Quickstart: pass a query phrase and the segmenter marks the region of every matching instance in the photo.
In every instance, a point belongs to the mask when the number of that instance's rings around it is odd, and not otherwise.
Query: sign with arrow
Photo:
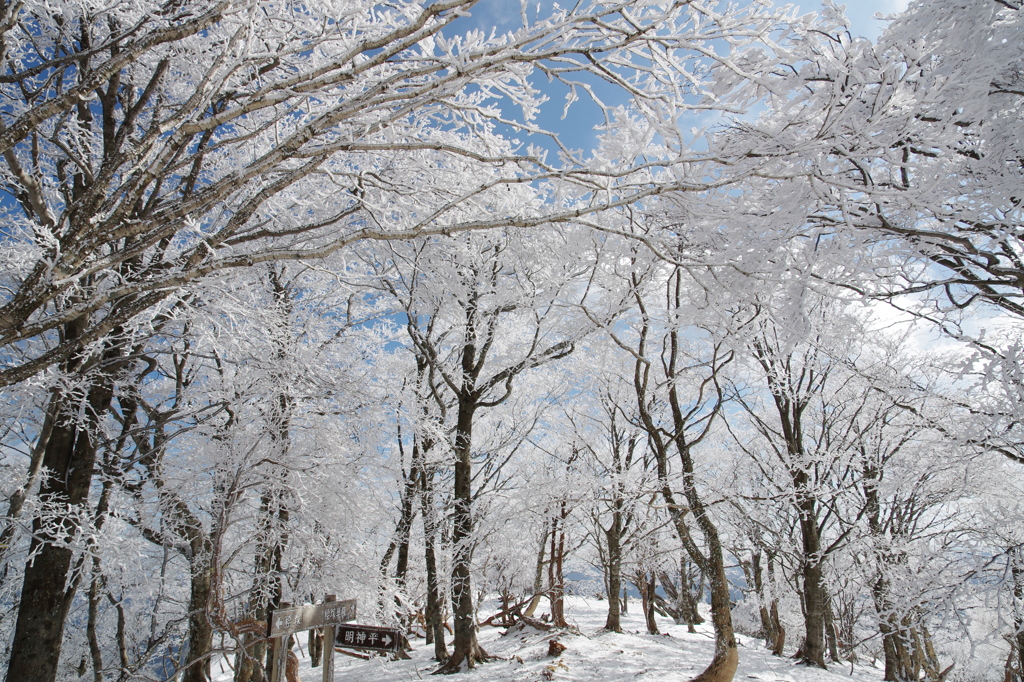
[[[269,625],[268,637],[273,638],[312,628],[332,625],[356,619],[356,600],[352,600],[328,602],[320,604],[278,609],[272,612]]]
[[[400,630],[392,628],[354,624],[342,624],[337,626],[335,644],[339,647],[364,649],[374,651],[399,652],[403,649],[404,638]]]

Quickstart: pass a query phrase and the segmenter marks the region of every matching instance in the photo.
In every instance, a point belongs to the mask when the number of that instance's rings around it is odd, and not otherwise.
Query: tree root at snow
[[[738,649],[734,647],[726,648],[725,655],[717,656],[705,670],[689,682],[731,682],[735,675],[738,665],[739,658],[738,653]]]

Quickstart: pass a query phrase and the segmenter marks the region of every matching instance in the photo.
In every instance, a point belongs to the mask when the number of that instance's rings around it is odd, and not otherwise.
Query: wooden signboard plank
[[[335,644],[340,647],[361,649],[377,651],[400,652],[402,648],[404,639],[400,630],[392,628],[355,624],[343,624],[337,626]]]
[[[267,636],[271,638],[280,637],[311,628],[335,625],[356,619],[356,599],[341,601],[279,609],[272,612],[269,623]]]

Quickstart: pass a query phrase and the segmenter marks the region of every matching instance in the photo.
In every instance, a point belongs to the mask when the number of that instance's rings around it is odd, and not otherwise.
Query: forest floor
[[[495,659],[463,673],[433,680],[478,680],[482,682],[516,682],[553,680],[609,682],[634,679],[651,681],[686,682],[702,671],[712,657],[713,641],[710,623],[697,626],[697,634],[689,634],[685,625],[677,627],[671,619],[659,617],[658,623],[663,635],[648,635],[637,602],[635,609],[622,617],[623,634],[603,631],[607,605],[604,601],[570,596],[567,603],[567,619],[579,634],[563,631],[544,632],[531,628],[506,632],[505,628],[484,627],[479,634],[480,643]],[[853,667],[833,665],[827,672],[793,664],[791,659],[772,656],[761,640],[739,635],[740,663],[735,681],[787,682],[880,682],[883,671],[864,662]],[[430,679],[430,673],[439,666],[431,657],[433,646],[426,646],[423,639],[412,639],[411,660],[391,661],[383,657],[361,660],[335,653],[335,682],[389,682]],[[300,675],[302,682],[321,682],[322,669],[311,667],[303,636],[299,641]],[[231,682],[231,670],[214,663],[214,682]],[[556,639],[567,648],[557,656],[548,656],[551,639]],[[486,602],[480,613],[488,613]]]

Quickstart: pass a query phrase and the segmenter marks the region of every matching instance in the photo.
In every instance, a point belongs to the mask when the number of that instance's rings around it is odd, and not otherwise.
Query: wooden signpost
[[[268,638],[271,638],[272,660],[270,674],[270,682],[285,682],[285,668],[287,661],[287,640],[293,633],[314,628],[324,628],[324,641],[333,644],[337,625],[356,619],[357,600],[336,601],[336,595],[327,595],[322,604],[291,607],[287,604],[271,613],[268,625]],[[333,646],[329,644],[324,650],[322,669],[322,682],[333,682]]]

